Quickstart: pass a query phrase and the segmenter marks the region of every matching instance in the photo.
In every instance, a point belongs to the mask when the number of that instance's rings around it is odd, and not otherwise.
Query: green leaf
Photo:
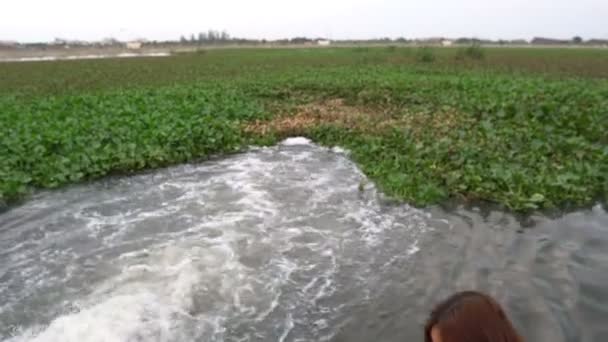
[[[532,195],[529,200],[534,203],[540,203],[544,201],[545,200],[545,196],[541,194],[537,193],[533,195]]]

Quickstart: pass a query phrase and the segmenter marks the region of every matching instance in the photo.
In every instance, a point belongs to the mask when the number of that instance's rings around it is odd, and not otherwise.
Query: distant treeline
[[[279,45],[311,45],[331,42],[337,44],[391,44],[395,43],[404,44],[439,45],[447,46],[452,44],[463,45],[581,45],[608,46],[608,39],[590,39],[586,40],[578,36],[568,39],[560,39],[536,37],[529,41],[524,39],[505,40],[501,39],[495,40],[463,37],[454,39],[441,37],[420,39],[394,38],[389,37],[363,40],[331,40],[327,38],[319,37],[315,38],[299,37],[271,40],[263,39],[238,38],[232,37],[227,31],[209,30],[198,34],[182,35],[179,40],[169,40],[161,41],[157,40],[137,39],[127,42],[120,41],[114,38],[108,38],[94,42],[78,40],[72,40],[57,38],[52,42],[30,43],[21,43],[13,41],[0,41],[0,48],[8,48],[31,47],[35,48],[68,47],[112,47],[129,46],[129,43],[139,43],[143,46],[149,46],[200,45],[233,44],[240,45],[262,45],[266,44]]]

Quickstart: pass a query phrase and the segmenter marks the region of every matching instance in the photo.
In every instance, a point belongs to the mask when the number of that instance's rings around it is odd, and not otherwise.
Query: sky
[[[562,38],[578,36],[585,38],[608,38],[608,0],[338,0],[169,0],[2,0],[0,12],[0,40],[13,40],[25,42],[50,41],[57,37],[68,39],[95,40],[112,37],[122,40],[145,38],[159,40],[173,40],[209,29],[226,30],[233,37],[277,39],[301,36],[335,39],[362,39],[386,37],[424,38],[435,37],[474,37],[494,39],[529,39],[536,36]]]

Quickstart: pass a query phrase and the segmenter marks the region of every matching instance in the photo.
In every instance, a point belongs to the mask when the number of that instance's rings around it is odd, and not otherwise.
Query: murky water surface
[[[40,194],[23,205],[0,215],[0,341],[422,341],[421,327],[432,304],[459,289],[480,289],[491,293],[504,304],[527,341],[608,341],[608,213],[599,206],[557,218],[532,217],[524,230],[513,216],[498,211],[422,209],[385,203],[370,183],[365,186],[365,177],[341,150],[320,148],[302,139],[291,139],[276,147],[261,149],[205,163],[181,166],[131,177],[117,178]]]
[[[96,59],[119,58],[148,57],[165,57],[170,56],[170,52],[156,52],[130,53],[126,53],[110,54],[91,54],[69,55],[43,56],[17,57],[6,57],[0,56],[0,63],[5,62],[30,62],[47,61],[70,60],[81,60]]]

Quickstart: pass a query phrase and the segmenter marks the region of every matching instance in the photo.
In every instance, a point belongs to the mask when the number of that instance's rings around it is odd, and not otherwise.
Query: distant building
[[[51,45],[61,46],[65,46],[68,45],[68,40],[60,38],[55,38],[53,42],[52,41]]]
[[[318,40],[317,43],[319,46],[329,46],[331,45],[331,41],[329,40]]]
[[[136,49],[141,49],[142,45],[143,45],[141,41],[130,41],[132,42],[127,42],[126,45],[127,49],[138,50]]]
[[[0,41],[0,48],[15,48],[19,46],[19,43],[15,41]]]
[[[444,39],[441,41],[441,45],[445,47],[449,47],[453,45],[453,41],[448,39]]]
[[[104,38],[99,44],[102,46],[114,46],[120,44],[120,42],[116,39],[111,37],[109,38]]]
[[[608,40],[604,39],[591,39],[586,42],[585,43],[589,45],[600,46],[604,47],[608,47]]]

